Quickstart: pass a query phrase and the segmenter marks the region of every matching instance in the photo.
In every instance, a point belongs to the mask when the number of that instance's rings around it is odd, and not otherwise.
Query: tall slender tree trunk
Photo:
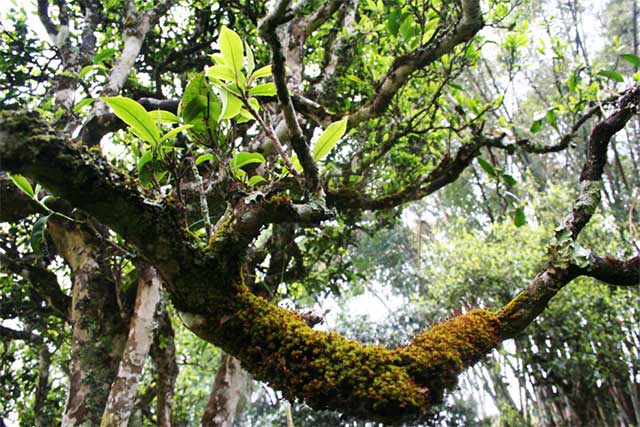
[[[202,427],[231,427],[236,413],[237,406],[249,380],[248,376],[242,369],[238,360],[225,353],[221,354],[220,366],[216,374],[213,386],[202,420]]]
[[[144,364],[153,340],[153,321],[160,301],[161,291],[161,282],[159,274],[153,267],[147,266],[142,269],[138,282],[137,293],[134,311],[130,324],[127,342],[121,360],[117,376],[111,387],[101,423],[101,427],[127,427],[134,405],[136,390],[143,370]]]
[[[174,339],[174,332],[168,312],[165,309],[159,317],[159,324],[151,351],[156,371],[156,402],[157,423],[158,427],[173,427],[174,386],[179,370],[177,365],[175,344]]]
[[[111,384],[115,378],[126,336],[126,326],[121,317],[116,295],[115,285],[108,273],[108,259],[100,242],[78,225],[53,219],[49,221],[48,229],[58,251],[70,267],[72,272],[72,307],[71,311],[72,335],[71,375],[68,396],[63,415],[62,426],[99,425]]]

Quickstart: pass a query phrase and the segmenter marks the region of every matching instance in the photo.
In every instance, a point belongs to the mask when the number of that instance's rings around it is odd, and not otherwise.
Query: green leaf
[[[225,26],[222,26],[218,41],[221,53],[226,65],[230,67],[236,76],[242,73],[242,69],[244,56],[244,51],[242,39],[238,36],[239,35]]]
[[[250,178],[247,183],[250,187],[252,187],[259,183],[264,182],[266,182],[266,179],[263,177],[259,175],[255,175]]]
[[[301,172],[303,171],[303,169],[299,159],[297,155],[294,154],[290,159],[292,165],[296,171]]]
[[[267,77],[272,75],[272,67],[271,65],[267,65],[258,69],[251,75],[251,79],[253,80],[255,79]]]
[[[581,80],[579,75],[579,71],[578,70],[574,70],[570,76],[567,83],[569,90],[574,93],[576,92],[576,89]]]
[[[31,198],[35,198],[35,193],[31,185],[22,175],[16,174],[10,174],[9,177],[13,182],[20,190]]]
[[[178,127],[171,130],[164,135],[162,136],[160,141],[161,143],[167,141],[168,141],[175,137],[181,132],[187,129],[189,129],[193,127],[193,125],[189,124],[185,124],[187,125],[182,125]]]
[[[600,70],[597,74],[620,83],[624,82],[624,80],[623,76],[619,73],[615,71],[611,70]]]
[[[640,68],[640,57],[636,55],[632,54],[622,54],[621,57],[626,61],[633,65],[634,67],[639,68]]]
[[[134,100],[120,96],[115,97],[105,97],[99,98],[112,108],[117,117],[118,117],[132,128],[139,137],[152,144],[157,144],[159,141],[159,131],[155,123],[148,114],[144,107]]]
[[[393,36],[397,36],[400,26],[401,10],[398,8],[391,11],[387,19],[386,26],[389,31]]]
[[[555,128],[556,126],[557,128],[557,117],[554,109],[552,108],[553,109],[549,109],[546,114],[546,119],[549,124]]]
[[[199,165],[205,162],[210,161],[214,159],[214,155],[211,153],[206,153],[197,157],[196,161],[195,159],[195,164],[198,165]]]
[[[276,85],[272,82],[267,82],[269,83],[259,84],[254,87],[250,89],[249,94],[251,96],[276,96]]]
[[[137,169],[139,174],[147,163],[148,163],[152,160],[153,156],[151,150],[147,150],[141,157],[138,162],[137,165]]]
[[[341,120],[333,123],[326,128],[314,145],[312,152],[313,158],[316,160],[322,160],[334,147],[346,131],[348,118],[345,117]]]
[[[520,207],[516,209],[514,216],[514,224],[518,227],[524,226],[527,222],[524,210],[524,208]]]
[[[530,133],[534,134],[538,132],[542,129],[546,119],[546,115],[544,117],[534,120],[530,128]]]
[[[192,98],[189,101],[181,111],[181,115],[185,123],[190,123],[206,110],[207,104],[207,100],[206,96],[197,95]]]
[[[247,75],[249,75],[250,76],[253,72],[255,68],[255,62],[253,53],[249,45],[245,40],[244,42],[245,49],[247,60]]]
[[[263,155],[259,153],[253,152],[237,152],[233,158],[230,164],[231,167],[234,172],[249,164],[256,163],[264,163],[265,159]]]
[[[93,64],[97,64],[101,62],[114,56],[118,51],[117,49],[113,48],[105,48],[96,54],[93,60]]]
[[[231,82],[236,82],[236,78],[237,78],[236,74],[233,69],[225,65],[218,65],[207,68],[207,75],[210,79],[215,78]]]
[[[221,55],[217,54],[216,54],[209,55],[217,65],[225,65],[224,59],[223,59]]]
[[[91,64],[82,68],[78,74],[78,78],[82,80],[86,75],[94,69],[95,65]]]
[[[486,172],[486,174],[492,177],[497,177],[497,174],[494,167],[491,164],[481,157],[477,157],[477,160],[482,169]]]
[[[89,97],[85,98],[84,98],[81,100],[75,105],[74,104],[73,110],[74,112],[78,112],[84,107],[91,104],[94,100],[93,98],[87,98]]]
[[[42,245],[44,241],[47,222],[51,214],[44,216],[40,217],[34,224],[31,232],[30,239],[30,244],[33,250],[37,254],[42,254]]]
[[[211,138],[217,139],[217,133],[216,124],[220,116],[221,110],[221,105],[218,97],[211,89],[203,72],[194,76],[185,89],[183,96],[179,105],[179,115],[184,123],[190,124],[194,127],[188,130],[189,136],[198,143],[205,144],[212,144]]]
[[[408,15],[403,21],[399,29],[399,33],[401,34],[405,41],[409,41],[415,34],[414,27],[414,19],[412,15]]]
[[[222,104],[222,110],[218,121],[225,119],[229,119],[233,118],[239,114],[241,109],[243,105],[241,100],[230,92],[226,90],[222,90],[220,96]]]
[[[156,124],[160,123],[161,124],[176,124],[180,122],[177,116],[171,112],[164,110],[156,110],[154,111],[149,111],[148,114],[151,118]]]
[[[508,174],[503,174],[502,177],[506,184],[510,187],[514,187],[517,183],[517,181],[512,175]]]

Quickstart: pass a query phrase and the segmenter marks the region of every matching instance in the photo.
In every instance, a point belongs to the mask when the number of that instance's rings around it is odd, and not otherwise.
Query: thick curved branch
[[[480,0],[461,0],[462,17],[452,32],[424,47],[396,59],[382,80],[372,100],[349,115],[349,128],[353,127],[360,123],[379,116],[384,112],[399,89],[405,85],[413,73],[429,65],[444,55],[451,52],[458,45],[470,41],[484,25],[480,4]]]
[[[279,307],[252,293],[243,282],[241,271],[247,246],[255,236],[261,222],[250,214],[253,205],[241,197],[235,205],[244,209],[220,226],[206,251],[196,250],[184,236],[169,206],[145,201],[132,182],[119,174],[99,157],[69,145],[40,122],[37,116],[21,113],[5,112],[0,114],[0,150],[6,170],[17,171],[39,182],[77,207],[87,211],[137,247],[145,258],[152,260],[161,273],[175,306],[190,329],[235,357],[260,380],[268,381],[291,398],[303,398],[316,408],[329,408],[357,416],[392,422],[424,414],[434,404],[442,401],[445,389],[454,385],[458,374],[467,366],[475,362],[497,344],[501,326],[494,315],[484,310],[476,310],[443,323],[420,335],[408,346],[392,350],[376,346],[365,346],[336,334],[312,330],[300,314]],[[292,205],[273,197],[255,205],[274,221],[289,219],[282,209],[291,210],[301,218],[313,218],[326,209]]]
[[[587,148],[587,157],[580,176],[580,191],[571,211],[558,231],[549,248],[550,261],[548,267],[537,275],[525,290],[520,293],[506,306],[500,311],[499,316],[505,326],[503,333],[505,338],[512,337],[520,332],[544,310],[551,299],[562,287],[581,274],[590,275],[589,271],[575,266],[567,252],[571,253],[576,238],[591,218],[600,202],[600,190],[602,183],[602,176],[606,162],[608,145],[612,137],[623,128],[632,116],[637,113],[640,102],[640,86],[634,86],[621,97],[616,110],[592,129]],[[602,273],[611,265],[595,257],[591,257],[597,272]],[[618,271],[625,277],[633,272],[636,260]],[[569,234],[571,238],[566,238],[565,234]],[[614,275],[614,279],[620,276]]]
[[[268,381],[288,398],[302,398],[315,408],[330,408],[351,415],[387,422],[395,422],[425,414],[432,405],[442,401],[445,390],[455,385],[458,374],[482,357],[503,339],[517,334],[542,312],[553,295],[580,272],[570,265],[564,267],[555,262],[533,280],[529,287],[498,313],[475,310],[446,321],[418,335],[409,345],[392,350],[376,346],[365,346],[336,334],[312,330],[299,314],[279,307],[252,293],[245,284],[241,273],[246,248],[262,225],[260,218],[251,218],[253,206],[246,196],[238,198],[234,207],[240,211],[219,227],[205,251],[196,251],[181,233],[170,207],[162,207],[144,200],[134,187],[105,163],[65,144],[32,116],[30,120],[17,121],[9,112],[0,115],[0,151],[7,170],[18,171],[39,181],[78,207],[86,210],[135,245],[148,259],[157,260],[170,294],[186,325],[204,339],[217,345],[236,358],[260,380]],[[639,94],[622,103],[613,115],[595,128],[590,141],[590,153],[584,174],[587,182],[600,169],[600,161],[608,140],[629,118]],[[584,212],[593,211],[595,198],[581,196],[565,226],[579,231]],[[431,185],[443,185],[449,175],[440,172]],[[460,167],[443,164],[442,169],[455,175]],[[256,209],[267,209],[270,198],[256,202]],[[467,150],[478,150],[474,143]],[[279,207],[278,198],[270,200]],[[86,187],[95,190],[87,194]]]

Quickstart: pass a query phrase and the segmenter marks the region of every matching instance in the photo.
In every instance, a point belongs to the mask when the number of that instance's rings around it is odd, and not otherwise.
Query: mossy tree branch
[[[181,230],[172,204],[147,201],[132,181],[113,169],[103,160],[53,134],[36,116],[22,113],[5,113],[0,116],[0,150],[3,156],[3,168],[23,174],[38,181],[113,229],[138,248],[142,256],[153,262],[163,275],[168,290],[186,325],[198,335],[236,357],[259,379],[269,382],[291,399],[301,398],[314,407],[338,410],[350,415],[390,422],[396,422],[424,414],[434,404],[442,400],[445,390],[455,384],[458,374],[482,357],[502,340],[519,332],[539,314],[557,290],[581,273],[572,264],[563,269],[551,266],[534,278],[530,286],[505,308],[496,313],[478,309],[445,321],[420,334],[407,346],[392,350],[377,346],[365,346],[334,333],[315,331],[308,326],[300,314],[281,308],[250,292],[243,279],[241,270],[246,248],[265,223],[298,220],[312,223],[326,218],[327,213],[323,207],[314,210],[313,204],[297,206],[286,199],[273,196],[253,202],[242,196],[233,205],[234,212],[212,237],[206,250],[197,249]],[[630,117],[637,95],[594,129],[590,144],[591,152],[603,154],[602,146]],[[582,224],[583,210],[592,212],[591,203],[576,204],[569,224]],[[601,159],[596,155],[588,158],[597,169]]]

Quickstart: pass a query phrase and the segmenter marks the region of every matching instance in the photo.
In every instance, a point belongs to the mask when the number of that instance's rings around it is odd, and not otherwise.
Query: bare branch
[[[71,298],[63,292],[60,287],[55,274],[43,267],[37,265],[36,260],[31,260],[25,257],[19,258],[0,253],[0,270],[18,275],[29,281],[37,292],[61,318],[70,321],[71,317]]]
[[[61,46],[58,45],[58,29],[51,19],[49,15],[49,0],[38,0],[38,13],[40,20],[45,28],[52,42],[56,47],[60,48]]]
[[[41,337],[30,332],[17,330],[2,326],[0,326],[0,341],[17,340],[22,340],[33,343],[42,343],[42,339]]]
[[[285,0],[280,0],[274,7],[273,11],[261,22],[259,29],[261,37],[266,40],[271,49],[272,67],[272,73],[277,92],[277,96],[282,108],[283,114],[287,127],[292,146],[297,155],[304,172],[307,189],[313,193],[322,191],[319,175],[318,167],[312,155],[297,118],[295,110],[289,92],[286,81],[286,74],[285,59],[282,46],[276,30],[279,25],[289,20],[288,7],[291,1]]]
[[[595,278],[605,283],[617,286],[640,286],[640,254],[627,260],[620,260],[609,257],[601,257],[591,253],[588,266],[580,269],[580,274],[586,276]]]
[[[473,142],[464,145],[458,149],[454,156],[446,155],[430,173],[424,175],[411,185],[399,191],[387,195],[372,197],[347,188],[336,190],[328,190],[327,195],[328,204],[340,210],[347,209],[357,209],[376,210],[392,208],[408,202],[424,198],[457,179],[479,153],[481,147],[489,145],[496,140],[487,138],[483,136],[477,136]]]
[[[557,235],[549,248],[550,258],[548,267],[534,278],[527,288],[519,294],[498,313],[505,325],[503,332],[505,338],[512,337],[521,331],[546,308],[549,301],[559,290],[576,277],[582,274],[590,275],[589,267],[579,268],[560,250],[573,244],[580,232],[591,218],[599,203],[603,172],[607,157],[607,147],[612,137],[625,126],[629,120],[637,111],[640,104],[640,85],[632,88],[621,97],[616,111],[594,127],[591,133],[587,149],[587,157],[580,178],[580,190],[571,212],[564,221],[563,225],[558,234],[566,230],[570,232],[571,239],[562,239]],[[588,260],[594,263],[595,272],[602,274],[606,271],[612,272],[610,263],[593,256]],[[614,278],[619,274],[624,278],[633,273],[637,261],[633,260],[623,268],[617,266]]]

